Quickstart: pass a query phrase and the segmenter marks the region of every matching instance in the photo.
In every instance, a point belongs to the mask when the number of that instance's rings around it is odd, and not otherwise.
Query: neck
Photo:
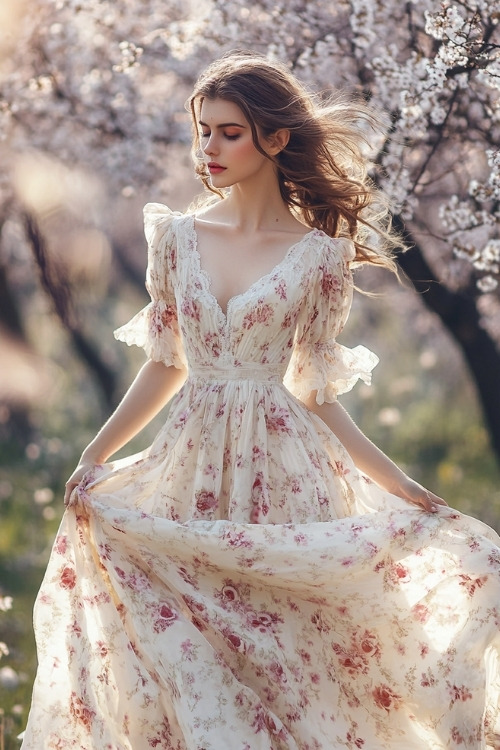
[[[232,218],[232,223],[239,228],[246,231],[255,231],[276,228],[280,225],[290,223],[291,215],[288,207],[284,202],[281,196],[277,178],[273,169],[263,175],[259,175],[259,179],[233,185],[229,195],[224,202],[225,207],[229,210]]]

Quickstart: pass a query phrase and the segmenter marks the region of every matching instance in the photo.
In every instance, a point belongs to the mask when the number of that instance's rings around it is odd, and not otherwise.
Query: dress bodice
[[[350,351],[336,343],[336,337],[343,327],[350,309],[353,288],[350,263],[354,256],[353,243],[347,239],[332,239],[320,230],[313,229],[289,249],[282,260],[269,272],[258,279],[244,293],[231,297],[225,314],[211,291],[210,279],[201,266],[193,215],[176,213],[159,204],[148,204],[145,209],[145,228],[148,245],[147,287],[152,299],[150,304],[115,334],[120,340],[141,345],[152,359],[179,366],[187,366],[190,372],[221,372],[243,374],[262,366],[300,398],[315,388],[319,400],[333,400],[337,394],[348,390],[359,377],[368,382],[377,358],[363,346]]]

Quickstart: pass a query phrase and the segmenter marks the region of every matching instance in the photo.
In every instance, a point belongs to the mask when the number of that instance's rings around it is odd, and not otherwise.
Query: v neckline
[[[307,232],[296,242],[289,247],[282,258],[267,272],[259,277],[253,282],[249,286],[246,290],[230,297],[227,302],[225,311],[212,291],[212,276],[202,267],[202,261],[198,246],[198,235],[195,223],[197,217],[193,214],[189,216],[192,241],[190,244],[193,256],[196,261],[196,270],[199,276],[205,283],[205,290],[211,299],[221,317],[224,324],[226,324],[230,316],[230,310],[235,302],[245,297],[259,285],[274,275],[288,259],[294,250],[301,246],[305,241],[320,230],[313,228]]]

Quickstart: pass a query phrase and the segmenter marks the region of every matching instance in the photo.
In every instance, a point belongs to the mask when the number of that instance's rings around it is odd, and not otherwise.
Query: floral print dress
[[[86,475],[76,491],[76,503],[66,510],[34,610],[39,666],[23,750],[147,750],[357,750],[476,749],[499,746],[500,540],[492,529],[447,507],[432,515],[381,490],[356,468],[335,435],[299,399],[315,389],[318,401],[332,401],[360,378],[367,382],[377,358],[362,346],[348,351],[335,341],[348,316],[352,293],[353,243],[313,230],[291,248],[279,264],[221,311],[199,262],[194,217],[173,212],[158,203],[144,208],[149,252],[147,284],[153,301],[115,334],[120,340],[143,347],[151,359],[188,369],[188,379],[171,403],[166,421],[152,445],[141,454],[99,467]]]

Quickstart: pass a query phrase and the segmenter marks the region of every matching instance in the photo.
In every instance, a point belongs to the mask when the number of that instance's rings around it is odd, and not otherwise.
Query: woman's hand
[[[425,511],[433,513],[438,511],[439,506],[447,506],[447,503],[441,498],[425,488],[421,485],[408,477],[404,477],[395,488],[390,489],[391,493],[403,499],[412,504],[422,507]]]
[[[139,432],[158,412],[168,401],[186,379],[187,371],[177,369],[173,366],[167,366],[162,363],[148,360],[141,370],[114,413],[84,451],[78,465],[66,484],[64,503],[67,507],[74,502],[70,499],[73,491],[86,473],[96,465],[104,463]]]
[[[92,463],[84,461],[80,461],[80,462],[72,474],[67,481],[65,486],[64,503],[65,507],[70,507],[74,502],[71,496],[73,491],[81,481],[87,472],[94,468],[95,463]]]

